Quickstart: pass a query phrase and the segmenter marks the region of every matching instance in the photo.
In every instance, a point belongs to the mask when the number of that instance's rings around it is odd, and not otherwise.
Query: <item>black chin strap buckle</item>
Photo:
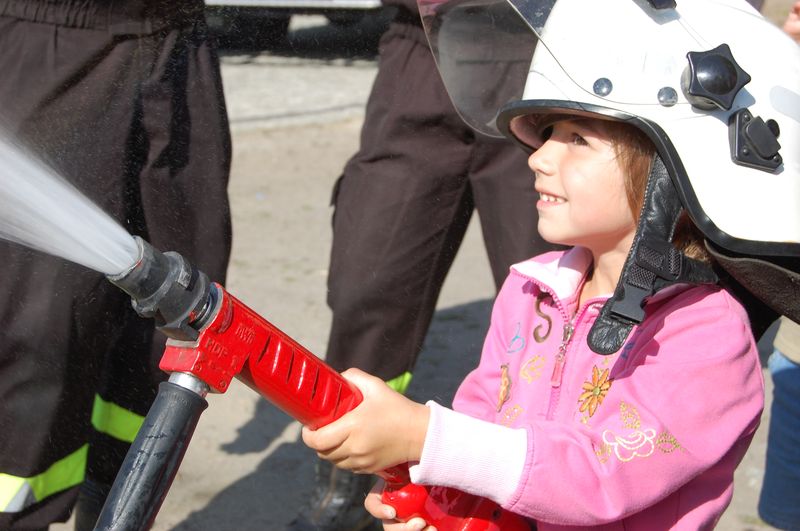
[[[644,318],[644,311],[643,307],[644,299],[654,294],[660,284],[676,282],[681,276],[683,256],[669,243],[651,238],[645,238],[638,241],[630,265],[627,269],[619,299],[615,293],[611,311],[614,315],[635,324],[640,323]]]
[[[642,322],[645,316],[644,305],[646,299],[665,287],[677,283],[716,283],[718,279],[710,266],[689,258],[675,248],[671,242],[682,208],[679,198],[662,160],[656,155],[648,180],[645,200],[632,246],[622,270],[619,281],[613,295],[603,307],[589,334],[588,343],[592,351],[604,355],[613,354],[621,348],[634,326]]]

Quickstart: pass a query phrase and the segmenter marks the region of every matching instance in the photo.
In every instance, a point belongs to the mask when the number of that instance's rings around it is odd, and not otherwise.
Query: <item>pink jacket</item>
[[[729,293],[716,287],[676,286],[664,290],[646,302],[646,320],[633,330],[622,350],[609,356],[596,355],[587,346],[587,335],[606,298],[593,299],[577,309],[577,296],[592,257],[578,247],[567,252],[549,253],[514,266],[497,298],[479,366],[466,377],[454,399],[455,412],[431,402],[431,418],[420,464],[412,466],[412,479],[417,483],[450,486],[492,499],[507,509],[537,521],[539,531],[588,528],[608,530],[711,529],[731,500],[734,470],[744,455],[758,425],[763,404],[763,383],[756,348],[744,309]]]

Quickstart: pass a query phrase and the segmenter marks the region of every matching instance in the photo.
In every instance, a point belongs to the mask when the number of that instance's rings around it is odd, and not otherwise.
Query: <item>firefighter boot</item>
[[[111,489],[111,485],[104,484],[87,478],[81,486],[76,504],[74,509],[75,523],[75,531],[91,531],[95,529],[95,525],[100,515],[107,496]]]
[[[355,474],[335,467],[327,461],[319,461],[316,466],[316,484],[309,501],[299,514],[287,527],[287,531],[377,531],[382,529],[380,522],[367,513],[363,505],[365,498],[375,481],[375,476]]]

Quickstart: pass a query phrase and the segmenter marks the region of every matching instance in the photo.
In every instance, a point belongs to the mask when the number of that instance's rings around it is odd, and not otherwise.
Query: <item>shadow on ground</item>
[[[254,470],[212,497],[206,506],[197,510],[173,529],[177,531],[199,531],[229,529],[231,522],[241,521],[241,514],[247,514],[248,529],[282,530],[294,516],[311,491],[316,456],[299,441],[281,445],[258,464]],[[449,405],[459,383],[470,369],[477,364],[483,339],[488,325],[492,300],[481,300],[436,312],[408,393],[415,400],[422,401],[433,399],[443,404]],[[241,427],[235,440],[220,447],[224,452],[230,454],[241,454],[264,451],[277,435],[285,430],[293,420],[265,401],[260,401],[250,421]]]

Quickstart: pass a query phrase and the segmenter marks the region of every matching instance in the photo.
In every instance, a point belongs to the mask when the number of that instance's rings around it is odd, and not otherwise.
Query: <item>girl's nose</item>
[[[555,167],[554,154],[551,146],[553,142],[548,140],[539,148],[530,155],[528,159],[528,166],[536,175],[552,173]]]

